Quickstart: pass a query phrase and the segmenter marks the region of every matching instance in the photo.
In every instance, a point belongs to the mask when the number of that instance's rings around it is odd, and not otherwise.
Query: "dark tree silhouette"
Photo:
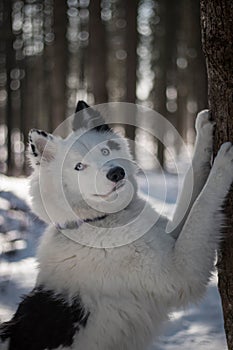
[[[202,35],[203,47],[206,59],[208,75],[209,93],[209,105],[213,119],[216,121],[215,146],[215,153],[223,141],[233,141],[233,80],[232,76],[233,58],[233,33],[232,29],[233,7],[233,2],[230,0],[201,0],[201,13]],[[227,218],[227,226],[225,229],[225,235],[219,255],[218,260],[219,288],[221,296],[224,316],[226,336],[229,350],[233,350],[233,192],[231,192],[226,203],[225,210]]]
[[[13,47],[12,19],[11,2],[5,0],[3,3],[4,8],[5,30],[5,37],[4,44],[6,48],[6,70],[7,80],[6,84],[7,96],[7,106],[6,110],[7,126],[7,155],[8,153],[7,162],[7,170],[10,175],[12,173],[13,163],[11,148],[12,146],[11,141],[11,137],[13,125],[13,115],[12,100],[11,77],[11,72],[13,68],[15,59]]]
[[[94,95],[95,104],[104,103],[108,102],[108,94],[106,85],[108,76],[107,71],[107,53],[106,30],[105,25],[101,19],[101,0],[90,0],[90,16],[89,29],[90,33],[89,46],[89,69],[90,73],[91,89]]]
[[[67,62],[67,42],[66,38],[67,18],[66,11],[67,13],[67,8],[66,1],[59,1],[59,5],[54,3],[54,35],[55,35],[52,55],[51,66],[51,80],[50,84],[51,92],[51,96],[50,117],[52,121],[52,129],[56,128],[66,117],[66,84]]]

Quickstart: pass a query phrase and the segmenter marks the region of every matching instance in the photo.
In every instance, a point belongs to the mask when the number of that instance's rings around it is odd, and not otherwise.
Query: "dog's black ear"
[[[90,107],[85,101],[79,100],[81,101],[78,101],[75,112],[76,113],[82,110]]]
[[[94,129],[99,132],[103,132],[111,130],[109,126],[105,123],[104,119],[100,113],[96,110],[89,106],[86,102],[82,101],[78,101],[76,108],[75,113],[72,124],[72,128],[74,132],[75,131],[83,127],[89,130]]]

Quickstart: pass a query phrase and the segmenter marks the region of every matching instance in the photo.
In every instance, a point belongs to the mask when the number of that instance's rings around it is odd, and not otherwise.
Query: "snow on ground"
[[[25,294],[33,288],[37,272],[37,264],[35,258],[35,253],[38,242],[45,226],[42,222],[31,213],[28,206],[30,201],[28,192],[27,179],[23,178],[9,178],[0,174],[0,321],[8,320],[16,309],[22,295]],[[151,350],[226,350],[227,348],[224,334],[221,304],[216,285],[218,277],[214,276],[210,284],[205,297],[198,305],[192,305],[187,309],[174,312],[171,316],[171,320],[166,324],[163,334]],[[139,183],[143,196],[147,199],[162,213],[171,217],[173,212],[177,195],[177,190],[178,180],[176,175],[164,175],[153,172],[148,172],[146,177],[139,175]],[[14,254],[14,247],[18,250]]]

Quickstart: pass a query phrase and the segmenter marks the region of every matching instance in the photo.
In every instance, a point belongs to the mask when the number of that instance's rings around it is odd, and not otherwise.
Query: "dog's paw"
[[[197,114],[196,122],[195,126],[197,133],[195,148],[195,152],[197,156],[198,162],[202,162],[204,161],[208,163],[210,163],[211,158],[213,150],[213,133],[215,125],[215,122],[211,121],[210,119],[210,115],[208,110],[204,110]]]
[[[231,142],[226,142],[222,144],[219,150],[215,159],[214,164],[215,167],[224,169],[229,172],[230,171],[231,173],[231,167],[233,169],[233,146]],[[232,172],[232,178],[233,176],[233,171]]]
[[[198,113],[196,120],[195,126],[197,133],[198,136],[204,138],[211,140],[213,139],[213,131],[216,123],[210,120],[210,115],[209,110],[206,109]]]
[[[230,186],[233,181],[233,146],[231,142],[225,142],[227,143],[223,143],[219,150],[214,162],[211,172],[214,176],[215,174],[215,178],[218,182],[220,180],[222,185],[228,187]]]

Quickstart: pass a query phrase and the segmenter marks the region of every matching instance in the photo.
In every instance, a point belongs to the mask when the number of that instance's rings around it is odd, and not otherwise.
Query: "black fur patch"
[[[85,101],[79,100],[81,101],[78,101],[75,111],[75,113],[76,113],[82,110],[90,107]]]
[[[40,134],[45,137],[48,137],[48,134],[46,132],[42,131],[40,131]]]
[[[104,124],[99,126],[98,126],[94,128],[96,131],[101,132],[106,132],[111,131],[111,129],[108,124]]]
[[[121,149],[120,144],[113,140],[109,140],[107,143],[108,147],[112,150],[119,150]]]
[[[48,138],[46,137],[50,137],[50,135],[46,132],[45,131],[33,128],[33,129],[30,130],[29,135],[29,141],[32,141],[31,135],[34,131],[35,132],[39,135],[43,135],[41,136]]]
[[[37,129],[33,129],[31,130],[35,132],[39,135],[42,135],[44,137],[48,137],[48,133],[45,132],[45,131]]]
[[[78,101],[75,111],[75,113],[77,113],[83,110],[88,109],[87,113],[88,113],[90,119],[96,122],[97,124],[102,121],[104,122],[104,121],[100,113],[96,110],[91,107],[84,101],[80,100],[81,101]],[[106,132],[111,131],[111,129],[108,124],[102,124],[92,128],[98,132]],[[73,124],[73,130],[77,130],[79,128],[83,126],[85,126],[85,119],[83,124],[82,122],[82,119],[80,115],[80,118],[74,119]]]
[[[35,145],[32,143],[30,143],[30,144],[32,151],[33,155],[36,157],[39,155],[37,154]]]
[[[26,296],[20,304],[17,311],[11,321],[3,323],[0,327],[0,338],[4,341],[9,339],[9,350],[35,350],[54,349],[60,346],[72,346],[74,334],[79,331],[81,327],[85,327],[90,313],[86,311],[79,296],[70,303],[65,299],[63,295],[55,294],[51,291],[45,290],[41,287],[34,289],[30,294]]]

